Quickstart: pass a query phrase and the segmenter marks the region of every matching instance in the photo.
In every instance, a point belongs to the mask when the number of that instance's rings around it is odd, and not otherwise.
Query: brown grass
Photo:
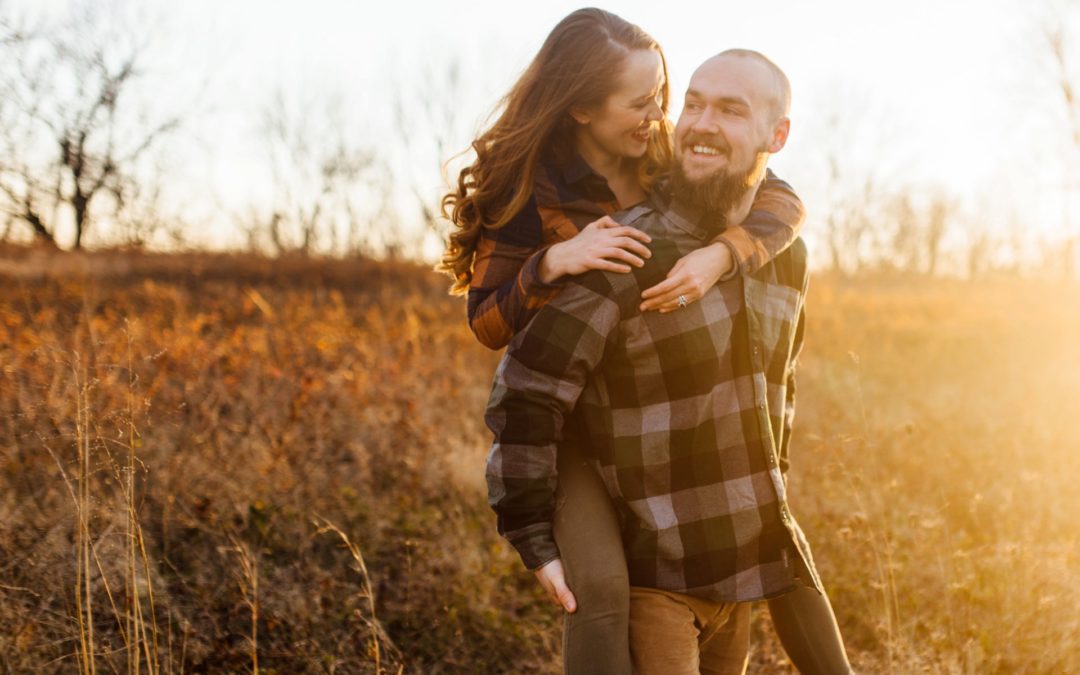
[[[464,324],[464,305],[445,295],[443,280],[417,267],[361,261],[276,261],[195,254],[186,256],[51,256],[0,259],[0,672],[340,672],[558,672],[558,618],[495,530],[482,485],[483,460],[490,438],[480,418],[497,357],[477,344]],[[1080,672],[1080,595],[1075,586],[1080,509],[1073,491],[1080,481],[1080,362],[1076,289],[1008,279],[981,284],[893,278],[821,279],[812,286],[807,353],[799,377],[799,406],[791,482],[793,505],[811,541],[856,666],[866,672]],[[752,671],[769,673],[787,668],[764,611],[756,613]]]

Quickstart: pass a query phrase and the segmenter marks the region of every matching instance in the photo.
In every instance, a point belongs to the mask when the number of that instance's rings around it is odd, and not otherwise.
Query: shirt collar
[[[580,209],[581,203],[586,202],[599,205],[604,204],[612,205],[610,210],[597,206],[600,214],[615,209],[616,199],[605,178],[594,171],[580,155],[575,153],[561,161],[551,158],[539,161],[537,168],[537,180],[534,186],[534,195],[539,206],[562,208],[574,203]]]
[[[588,178],[593,177],[604,180],[600,175],[595,172],[579,154],[574,153],[572,157],[566,162],[559,166],[564,181],[568,184],[575,184]]]

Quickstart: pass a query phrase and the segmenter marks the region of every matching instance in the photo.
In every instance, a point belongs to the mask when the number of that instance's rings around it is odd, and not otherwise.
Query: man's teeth
[[[700,145],[695,145],[692,149],[694,153],[698,154],[717,155],[721,155],[720,151],[716,148],[710,146]]]

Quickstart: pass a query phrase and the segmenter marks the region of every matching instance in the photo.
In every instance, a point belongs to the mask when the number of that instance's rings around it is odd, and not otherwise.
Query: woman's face
[[[640,158],[645,154],[651,125],[662,119],[661,98],[664,81],[663,65],[659,54],[653,50],[632,50],[627,56],[615,89],[601,105],[575,111],[571,113],[579,124],[578,143],[590,146],[587,150],[598,151],[613,157]],[[579,147],[579,151],[587,149]]]

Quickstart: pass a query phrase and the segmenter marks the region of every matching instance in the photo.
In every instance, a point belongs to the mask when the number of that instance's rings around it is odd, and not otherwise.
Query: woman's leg
[[[767,601],[775,629],[791,661],[802,675],[846,675],[853,672],[849,663],[835,617],[827,596],[800,582],[795,590]]]
[[[631,671],[629,648],[629,583],[617,515],[599,475],[577,450],[567,444],[559,448],[558,465],[558,485],[554,518],[554,533],[566,574],[567,583],[577,602],[577,610],[564,616],[564,668],[568,675],[604,674],[629,675]]]

